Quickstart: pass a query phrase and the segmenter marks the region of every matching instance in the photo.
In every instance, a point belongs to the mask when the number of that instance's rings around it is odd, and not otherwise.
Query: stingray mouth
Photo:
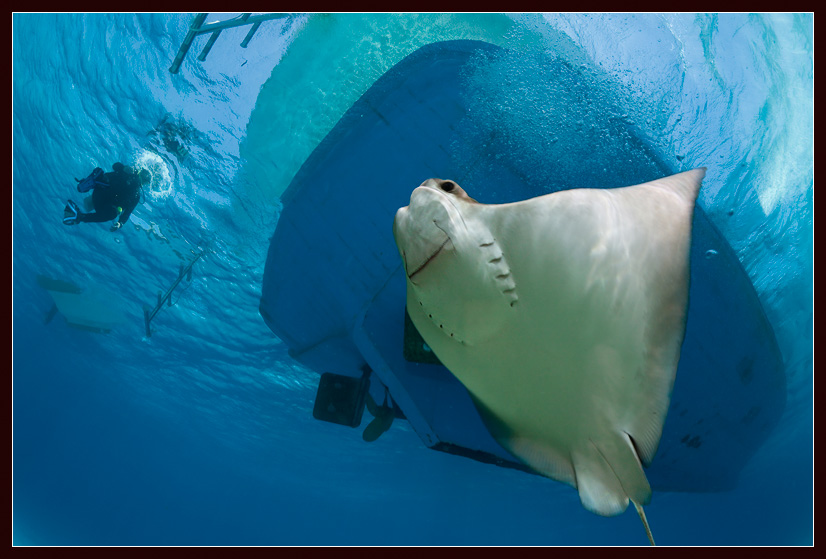
[[[408,279],[412,280],[415,275],[416,275],[428,266],[428,264],[434,260],[442,251],[446,245],[450,242],[450,238],[448,236],[444,241],[436,250],[411,272],[408,268],[407,275]],[[406,255],[405,253],[405,260],[407,263]]]

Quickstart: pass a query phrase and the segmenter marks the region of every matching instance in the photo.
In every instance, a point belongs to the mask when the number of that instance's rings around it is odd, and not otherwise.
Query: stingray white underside
[[[408,278],[407,307],[413,323],[441,361],[468,389],[494,439],[537,472],[576,487],[585,508],[605,516],[624,512],[630,499],[641,506],[650,500],[651,490],[641,466],[650,464],[661,436],[684,335],[688,295],[691,225],[695,201],[705,170],[697,169],[645,184],[613,189],[582,189],[563,191],[512,204],[488,205],[475,202],[454,182],[430,179],[412,193],[410,205],[397,211],[394,233]]]

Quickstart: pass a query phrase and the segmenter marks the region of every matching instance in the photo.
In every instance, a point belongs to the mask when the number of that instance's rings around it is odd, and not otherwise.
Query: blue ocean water
[[[624,117],[652,141],[662,160],[710,168],[699,202],[733,247],[753,283],[778,338],[787,373],[787,405],[781,422],[744,471],[736,490],[723,493],[656,493],[646,512],[659,545],[805,545],[813,542],[812,441],[813,401],[813,15],[792,14],[333,15],[296,16],[263,24],[247,49],[238,47],[247,29],[226,30],[205,62],[194,60],[207,38],[198,38],[177,76],[167,71],[192,19],[190,14],[14,14],[13,21],[13,543],[17,545],[426,545],[643,545],[647,542],[634,512],[606,519],[583,510],[575,491],[559,483],[427,449],[405,422],[399,421],[376,443],[365,444],[359,431],[313,420],[311,413],[318,376],[292,360],[261,319],[258,308],[266,252],[281,209],[279,197],[303,161],[344,112],[383,72],[422,44],[453,38],[480,39],[527,52],[550,51],[595,69],[628,99]],[[104,225],[62,226],[64,200],[77,195],[74,178],[117,161],[144,166],[153,171],[153,183],[125,229],[112,235]],[[35,279],[40,275],[106,288],[124,319],[106,335],[70,328],[59,318],[45,322],[53,300]],[[145,336],[143,313],[176,278],[179,267],[203,252],[190,282],[183,282]],[[531,123],[506,123],[524,135]]]

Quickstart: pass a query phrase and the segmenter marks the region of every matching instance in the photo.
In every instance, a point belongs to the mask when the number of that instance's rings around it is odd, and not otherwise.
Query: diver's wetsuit
[[[130,167],[126,167],[120,163],[115,163],[113,167],[114,171],[104,174],[100,181],[109,184],[107,186],[100,185],[94,189],[92,196],[95,209],[95,213],[79,213],[77,220],[83,222],[102,222],[112,220],[118,215],[118,206],[122,209],[118,222],[122,225],[127,221],[140,200],[140,192],[141,184],[138,177]]]

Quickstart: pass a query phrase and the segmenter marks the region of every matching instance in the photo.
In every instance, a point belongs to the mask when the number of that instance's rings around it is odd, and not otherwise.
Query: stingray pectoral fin
[[[642,234],[633,252],[640,254],[635,265],[639,284],[644,287],[637,298],[647,306],[645,321],[638,325],[644,334],[643,352],[647,362],[641,371],[643,379],[631,408],[638,411],[627,417],[622,429],[632,437],[634,446],[643,465],[648,466],[656,453],[669,404],[685,330],[690,272],[689,267],[692,219],[695,203],[706,169],[699,168],[624,190],[627,197],[626,211],[636,219],[635,227]]]
[[[537,472],[551,479],[576,487],[574,469],[569,454],[557,448],[552,444],[521,434],[521,426],[504,421],[499,417],[482,401],[471,392],[469,394],[484,424],[496,441],[520,460]]]

